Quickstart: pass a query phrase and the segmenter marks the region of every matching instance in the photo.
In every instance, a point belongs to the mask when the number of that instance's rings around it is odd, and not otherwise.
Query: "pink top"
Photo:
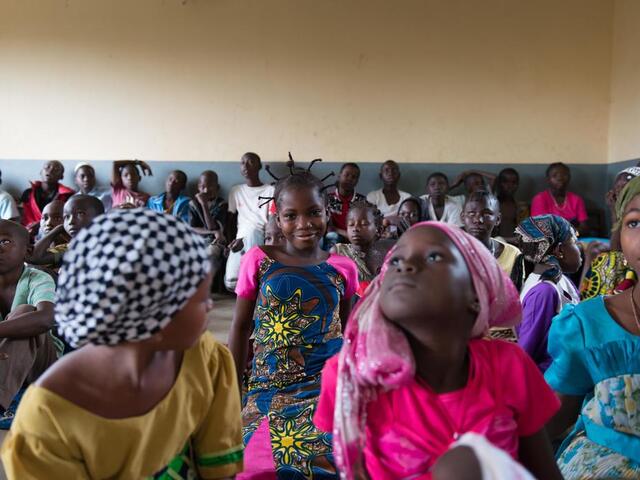
[[[588,218],[584,202],[580,196],[571,192],[567,192],[564,204],[559,206],[548,189],[535,195],[532,200],[530,214],[534,216],[547,214],[551,214],[559,216],[571,222],[576,222],[580,223],[585,222]]]
[[[137,207],[145,207],[149,198],[149,194],[142,192],[137,192],[131,191],[121,185],[112,185],[112,206],[117,207],[126,203],[131,203]]]
[[[470,340],[471,369],[468,383],[462,390],[437,395],[421,379],[415,378],[408,386],[382,393],[367,406],[366,442],[363,459],[372,480],[406,478],[431,479],[429,471],[435,462],[448,448],[453,441],[456,432],[460,435],[468,431],[484,435],[491,443],[507,452],[517,461],[519,438],[537,433],[559,409],[560,402],[532,361],[521,348],[516,345],[498,340]],[[335,355],[325,365],[322,376],[322,389],[314,420],[317,427],[325,432],[333,432],[333,426],[338,359]]]
[[[251,248],[242,258],[238,279],[235,292],[239,296],[250,300],[254,300],[258,297],[259,283],[258,273],[263,259],[267,258],[266,253],[258,246]],[[334,268],[343,278],[345,282],[345,290],[344,299],[351,299],[355,293],[358,286],[358,274],[356,265],[350,258],[335,254],[330,254],[326,262]]]

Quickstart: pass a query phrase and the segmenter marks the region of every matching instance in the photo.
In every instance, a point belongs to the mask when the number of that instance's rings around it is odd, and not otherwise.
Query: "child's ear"
[[[495,227],[498,227],[500,225],[502,217],[500,212],[499,211],[496,217],[496,220]]]
[[[275,214],[276,223],[279,229],[280,228],[281,230],[281,223],[280,218],[278,213]]]
[[[559,244],[553,249],[552,254],[552,255],[559,259],[561,259],[564,257],[564,253],[562,248],[562,244]]]
[[[34,245],[30,244],[29,244],[26,249],[26,257],[29,258],[32,256],[34,248]]]

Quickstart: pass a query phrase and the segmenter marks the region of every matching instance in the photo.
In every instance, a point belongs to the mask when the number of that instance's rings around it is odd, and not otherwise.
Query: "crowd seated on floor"
[[[527,200],[518,195],[519,173],[511,167],[495,173],[467,169],[451,180],[442,172],[425,172],[425,191],[400,191],[401,165],[389,159],[380,166],[380,189],[359,192],[360,168],[356,163],[344,163],[334,178],[314,175],[314,162],[304,169],[290,158],[283,176],[266,167],[256,153],[248,152],[238,162],[244,183],[233,186],[225,199],[220,194],[219,172],[202,171],[193,197],[187,193],[188,176],[180,169],[168,173],[162,193],[146,193],[144,180],[153,170],[144,160],[115,160],[108,183],[86,162],[74,166],[74,186],[63,185],[64,165],[49,160],[18,200],[0,189],[0,357],[0,428],[11,429],[2,447],[2,459],[9,478],[372,478],[501,478],[577,479],[640,478],[640,294],[635,294],[640,257],[640,166],[620,171],[602,203],[612,221],[611,235],[600,235],[582,197],[571,189],[571,168],[560,162],[546,168],[546,188]],[[222,345],[204,330],[214,284],[237,296],[228,345]]]

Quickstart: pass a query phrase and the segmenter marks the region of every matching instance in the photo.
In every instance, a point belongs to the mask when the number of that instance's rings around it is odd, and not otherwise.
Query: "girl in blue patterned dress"
[[[243,258],[236,290],[237,302],[229,340],[230,348],[238,367],[246,365],[250,334],[254,332],[254,356],[243,402],[244,441],[247,446],[245,472],[239,479],[275,478],[282,479],[322,479],[337,478],[332,452],[331,436],[316,429],[312,421],[320,391],[320,374],[326,361],[340,350],[342,343],[342,327],[350,311],[350,300],[357,287],[357,268],[351,259],[327,253],[320,248],[320,242],[326,231],[328,215],[321,182],[308,172],[299,172],[277,182],[274,197],[277,210],[277,222],[286,240],[284,245],[255,247],[247,252]],[[238,377],[242,381],[243,368],[238,368]]]
[[[599,296],[575,305],[569,305],[552,321],[547,349],[554,360],[545,375],[547,382],[560,396],[563,408],[548,426],[551,435],[559,435],[576,421],[573,430],[560,447],[557,463],[566,479],[640,479],[640,291],[635,288],[613,296]],[[630,266],[637,271],[640,266],[640,178],[636,178],[626,186],[619,198],[616,207],[622,250]]]

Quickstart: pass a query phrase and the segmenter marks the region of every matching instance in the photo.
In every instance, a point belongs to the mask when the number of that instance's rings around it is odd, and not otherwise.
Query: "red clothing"
[[[455,433],[475,432],[484,436],[495,446],[505,451],[514,459],[518,459],[519,438],[537,433],[559,409],[560,402],[532,361],[522,349],[516,345],[498,340],[475,339],[469,342],[471,368],[467,385],[463,389],[438,395],[418,378],[402,388],[380,393],[367,407],[366,441],[364,449],[364,459],[367,470],[372,480],[392,480],[402,478],[429,479],[431,467],[453,442]],[[338,360],[337,355],[326,363],[322,375],[322,389],[314,420],[317,427],[326,432],[333,432]]]
[[[22,199],[23,210],[22,219],[22,224],[28,226],[40,222],[42,215],[42,211],[48,202],[38,204],[38,200],[36,194],[38,192],[42,192],[41,188],[42,182],[40,181],[31,182],[31,187],[23,192]],[[51,201],[58,200],[65,202],[75,191],[61,184],[58,184],[58,191]]]
[[[551,214],[559,216],[574,224],[585,222],[588,218],[584,202],[580,196],[571,192],[567,192],[564,203],[559,206],[548,189],[535,195],[532,200],[530,215],[535,216],[547,214]]]

